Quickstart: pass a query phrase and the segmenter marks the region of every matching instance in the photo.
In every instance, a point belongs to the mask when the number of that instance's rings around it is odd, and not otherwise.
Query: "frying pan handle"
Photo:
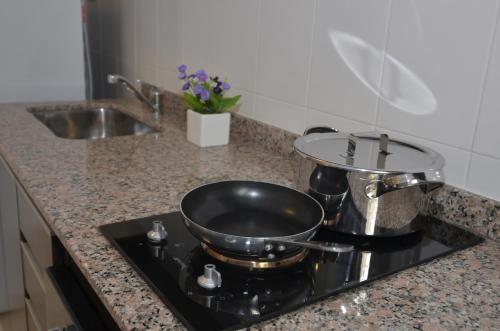
[[[290,239],[274,239],[268,242],[272,243],[293,245],[307,248],[329,252],[340,253],[349,252],[354,250],[354,247],[352,245],[348,245],[331,242],[309,241],[302,241]]]

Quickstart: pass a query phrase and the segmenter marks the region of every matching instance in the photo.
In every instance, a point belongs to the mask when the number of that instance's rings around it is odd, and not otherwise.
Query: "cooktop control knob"
[[[197,278],[197,282],[200,287],[207,289],[213,289],[219,287],[221,287],[222,281],[221,275],[216,269],[215,265],[211,264],[206,264],[204,267],[204,271],[203,275],[202,275]]]
[[[161,221],[153,221],[153,229],[149,231],[148,230],[147,237],[150,242],[156,243],[160,243],[162,240],[166,240],[168,234],[163,225]]]

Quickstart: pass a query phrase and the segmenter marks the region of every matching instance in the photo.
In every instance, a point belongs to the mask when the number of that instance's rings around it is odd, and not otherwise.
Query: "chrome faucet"
[[[109,74],[107,77],[108,83],[113,84],[120,83],[125,86],[128,90],[134,94],[134,96],[144,103],[152,110],[153,114],[158,115],[160,114],[161,106],[161,99],[160,97],[161,91],[159,87],[152,85],[148,83],[144,83],[151,87],[151,97],[149,98],[147,97],[141,92],[126,78],[120,75],[116,74]],[[142,82],[138,81],[139,84],[145,84]]]

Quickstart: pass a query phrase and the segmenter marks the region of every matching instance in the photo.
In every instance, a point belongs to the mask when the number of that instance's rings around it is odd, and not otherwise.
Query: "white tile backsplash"
[[[157,66],[157,54],[158,40],[157,36],[158,32],[157,21],[158,0],[143,0],[141,1],[136,1],[135,9],[136,31],[135,43],[137,48],[136,52],[138,67],[145,65],[155,67]]]
[[[117,33],[117,37],[120,41],[119,43],[121,47],[120,52],[121,57],[126,60],[130,63],[135,62],[136,54],[135,35],[136,31],[135,12],[135,0],[121,0],[120,11],[119,29]]]
[[[254,111],[256,99],[256,94],[242,90],[237,89],[233,88],[226,94],[229,96],[241,95],[240,101],[238,103],[235,108],[230,111],[249,118],[254,118]]]
[[[92,22],[98,22],[91,28],[93,57],[99,64],[95,70],[103,80],[105,71],[118,70],[132,79],[139,78],[156,83],[171,91],[179,92],[176,67],[183,62],[192,70],[200,68],[229,79],[233,86],[231,94],[242,94],[237,113],[299,134],[308,126],[321,124],[352,132],[368,131],[377,128],[397,137],[427,146],[440,152],[446,159],[445,171],[448,183],[500,200],[500,180],[489,175],[500,168],[500,92],[500,22],[494,34],[500,0],[382,0],[378,1],[306,0],[100,0],[93,4]],[[105,95],[117,92],[96,78],[97,89]]]
[[[269,98],[262,95],[257,95],[255,108],[253,113],[255,118],[262,122],[285,129],[285,130],[299,134],[303,132],[305,127],[304,116],[305,108],[295,105]]]
[[[485,154],[493,157],[500,158],[500,22],[500,18],[497,18],[497,22],[494,42],[490,59],[490,63],[485,86],[484,93],[479,115],[478,122],[475,132],[473,151]]]
[[[257,92],[272,98],[305,107],[310,49],[313,21],[313,10],[315,1],[293,0],[264,0],[260,12],[260,25],[257,74]]]
[[[182,82],[177,77],[177,70],[160,68],[156,68],[157,73],[157,77],[159,85],[161,88],[174,92],[179,93],[183,92],[181,90]]]
[[[216,2],[219,8],[216,14],[215,24],[216,28],[215,35],[215,73],[222,78],[226,77],[230,78],[233,86],[239,89],[250,91],[254,90],[255,82],[255,75],[257,55],[259,1],[237,0],[217,0]]]
[[[162,84],[158,76],[158,69],[154,66],[147,63],[138,63],[136,70],[136,73],[137,79],[153,84],[160,86]]]
[[[308,106],[333,115],[339,115],[352,119],[369,123],[374,123],[377,97],[381,76],[386,26],[388,19],[389,0],[368,2],[363,0],[345,1],[318,0],[314,32]]]
[[[336,129],[343,132],[357,132],[372,131],[374,128],[374,126],[359,122],[335,115],[312,109],[307,109],[305,116],[305,127],[318,126],[325,125]]]
[[[213,5],[212,1],[200,0],[181,0],[181,10],[182,14],[181,25],[181,39],[182,43],[181,50],[181,54],[182,62],[187,65],[190,72],[203,68],[208,72],[213,72],[215,64],[216,34],[216,27],[218,23],[216,19],[217,6]]]
[[[478,110],[495,17],[497,0],[476,1],[464,0],[399,0],[392,2],[391,18],[388,36],[387,53],[390,57],[384,68],[381,91],[385,96],[381,100],[377,124],[424,138],[470,150],[473,138],[473,131],[470,124],[475,122]],[[475,22],[470,25],[463,22]]]
[[[465,188],[471,191],[494,199],[500,201],[500,193],[499,189],[500,183],[500,179],[498,174],[500,167],[500,160],[496,158],[492,158],[473,153],[472,156],[470,166],[469,175]]]
[[[158,24],[158,68],[167,69],[171,71],[176,71],[176,68],[180,65],[181,59],[182,41],[181,37],[182,17],[182,13],[181,0],[160,0],[157,14]]]

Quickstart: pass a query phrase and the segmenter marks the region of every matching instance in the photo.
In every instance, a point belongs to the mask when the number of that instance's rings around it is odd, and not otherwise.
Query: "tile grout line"
[[[500,161],[500,158],[486,154],[482,152],[471,151],[471,154],[474,154],[482,157],[485,158],[491,159],[495,161]]]
[[[250,113],[250,118],[254,120],[257,106],[257,94],[258,96],[257,87],[258,74],[259,64],[259,59],[260,47],[262,28],[262,6],[263,8],[262,0],[259,0],[258,4],[257,23],[257,37],[256,44],[254,70],[253,93],[253,102],[252,109]]]
[[[183,59],[185,43],[184,37],[185,29],[183,22],[185,13],[185,8],[182,4],[182,1],[180,4],[180,15],[181,21],[179,33],[180,33],[179,39],[180,37],[180,47],[179,54],[181,58],[181,62],[185,63],[184,62],[184,57]]]
[[[136,1],[134,0],[132,1],[133,5],[132,7],[133,11],[133,19],[134,23],[133,30],[133,67],[132,69],[134,77],[138,77],[138,71],[137,50],[137,25],[138,27],[137,20],[137,12],[136,14],[137,8]]]
[[[473,150],[476,139],[477,132],[481,115],[481,109],[483,104],[484,98],[485,89],[487,82],[488,78],[488,74],[491,63],[496,35],[496,30],[499,23],[500,17],[500,1],[497,0],[496,8],[496,12],[494,20],[492,33],[491,35],[487,58],[482,81],[480,86],[482,86],[479,101],[477,107],[477,113],[475,117],[474,123],[475,123],[473,130],[472,141],[469,150],[470,150],[469,159],[467,165],[465,183],[466,188],[469,180],[472,160],[473,154],[484,155],[483,153],[477,153]]]
[[[302,131],[307,127],[306,120],[309,111],[310,93],[311,87],[312,65],[313,51],[314,39],[316,28],[317,10],[318,4],[317,0],[314,0],[313,3],[312,24],[311,35],[309,46],[308,65],[306,76],[306,88],[305,101],[305,105],[302,117]]]
[[[99,54],[98,57],[100,76],[99,82],[101,86],[100,87],[100,91],[101,97],[104,93],[105,88],[104,86],[105,80],[103,83],[102,78],[105,78],[103,73],[104,69],[103,67],[104,63],[103,39],[103,28],[102,7],[102,3],[98,1],[96,3],[97,15],[99,16],[97,17],[98,31],[98,42],[99,48],[97,53]]]
[[[311,107],[306,107],[291,103],[282,99],[269,96],[263,93],[256,92],[256,95],[263,97],[270,100],[288,105],[293,107],[302,108],[322,113],[329,116],[335,116],[347,120],[361,124],[370,126],[374,125],[371,123],[356,119],[354,119],[347,117],[343,115],[336,114],[332,114],[328,113],[323,110],[317,108]],[[250,92],[244,89],[240,89],[240,90]]]
[[[190,65],[186,60],[186,43],[182,40],[184,40],[186,31],[185,27],[186,21],[185,17],[186,13],[185,2],[181,1],[180,2],[180,14],[181,18],[180,25],[180,39],[181,41],[180,46],[180,50],[179,55],[180,53],[180,59],[182,63],[183,64]]]
[[[381,89],[383,80],[383,76],[386,63],[386,57],[389,38],[389,34],[391,22],[392,10],[392,4],[393,4],[392,0],[389,0],[388,4],[387,13],[387,18],[385,24],[384,38],[383,53],[382,61],[380,67],[380,73],[377,90],[378,89],[376,104],[375,104],[374,123],[371,125],[375,128],[379,127],[378,126],[379,116],[379,111],[381,100]]]
[[[154,62],[155,62],[153,66],[154,74],[154,84],[159,86],[159,80],[160,82],[159,76],[159,72],[158,68],[160,67],[159,64],[160,59],[159,54],[159,23],[160,19],[159,6],[159,0],[155,0],[154,6],[155,8],[155,23],[154,27],[155,41]]]
[[[423,137],[417,136],[417,135],[401,131],[397,129],[384,127],[385,126],[377,126],[377,130],[379,128],[385,130],[393,131],[398,133],[404,135],[414,138],[425,140],[430,142],[445,146],[446,147],[456,149],[465,152],[470,152],[470,151],[461,147],[456,146],[445,143],[431,139]]]

